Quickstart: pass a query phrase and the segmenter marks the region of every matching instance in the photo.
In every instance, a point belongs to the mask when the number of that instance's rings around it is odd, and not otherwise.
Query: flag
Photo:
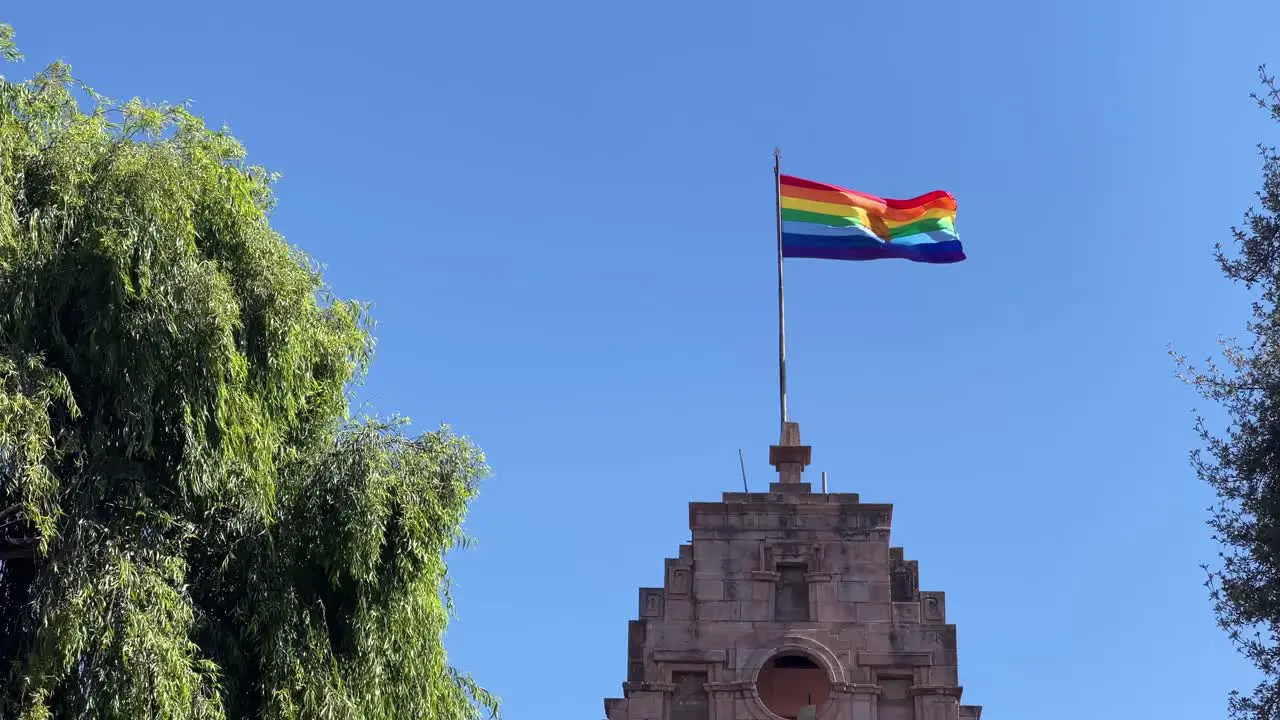
[[[908,200],[888,199],[786,175],[780,175],[778,184],[783,257],[858,260],[897,258],[926,263],[952,263],[964,260],[965,255],[953,223],[957,207],[954,197],[943,191],[936,191]]]

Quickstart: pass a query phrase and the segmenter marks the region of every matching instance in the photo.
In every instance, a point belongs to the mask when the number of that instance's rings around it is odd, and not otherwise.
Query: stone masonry
[[[666,561],[664,587],[639,590],[639,619],[629,622],[626,680],[622,698],[604,700],[606,720],[979,720],[981,707],[960,704],[962,689],[958,683],[956,627],[946,622],[944,593],[919,590],[917,563],[889,544],[892,505],[863,503],[855,493],[814,493],[800,476],[810,460],[811,448],[800,444],[798,425],[787,422],[779,445],[770,447],[770,461],[780,474],[767,493],[725,492],[721,502],[693,502],[688,509],[692,540]]]

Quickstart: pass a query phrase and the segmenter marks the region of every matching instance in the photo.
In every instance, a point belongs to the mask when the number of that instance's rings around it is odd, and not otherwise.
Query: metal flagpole
[[[779,351],[779,389],[780,411],[780,433],[784,432],[787,419],[785,340],[784,300],[783,287],[783,239],[780,188],[780,149],[775,147],[774,154],[775,200],[777,240],[778,315]]]

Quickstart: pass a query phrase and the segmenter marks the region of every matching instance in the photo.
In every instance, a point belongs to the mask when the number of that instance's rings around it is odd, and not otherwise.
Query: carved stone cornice
[[[849,683],[849,693],[857,695],[872,695],[878,697],[881,693],[881,688],[877,685],[861,683]]]
[[[879,696],[881,692],[880,686],[871,684],[843,682],[831,683],[831,690],[833,694],[866,695]]]
[[[708,664],[723,663],[727,660],[727,654],[725,650],[712,649],[714,650],[695,650],[681,651],[655,650],[652,654],[652,659],[657,662],[697,664],[704,663]]]
[[[910,688],[911,695],[916,696],[938,696],[953,697],[959,701],[963,691],[963,686],[939,686],[915,685]]]
[[[742,694],[749,697],[755,694],[755,687],[753,681],[730,681],[728,682],[710,682],[705,684],[705,687],[710,694],[722,694],[731,693]]]
[[[623,684],[624,694],[628,696],[633,692],[660,692],[669,693],[674,691],[675,687],[673,684],[664,682],[638,681],[630,681]]]
[[[933,665],[933,654],[927,651],[917,652],[872,652],[858,651],[857,656],[858,665],[872,667],[901,666],[919,667]]]

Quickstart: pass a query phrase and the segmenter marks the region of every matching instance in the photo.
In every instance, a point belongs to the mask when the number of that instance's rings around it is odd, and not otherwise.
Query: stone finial
[[[801,475],[804,469],[811,462],[811,446],[800,445],[800,433],[798,423],[787,422],[782,425],[780,443],[770,447],[770,464],[775,466],[779,475],[779,481],[774,485],[789,485],[798,486],[793,490],[801,490]]]
[[[800,446],[800,436],[798,423],[787,422],[783,424],[780,437],[780,445],[789,447]]]

